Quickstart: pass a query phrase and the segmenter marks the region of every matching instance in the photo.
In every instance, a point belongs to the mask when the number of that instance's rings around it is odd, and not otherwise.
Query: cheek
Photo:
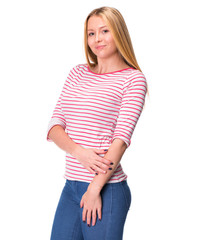
[[[88,38],[87,41],[90,48],[93,46],[94,42],[93,38]]]
[[[87,41],[89,47],[91,47],[91,42],[89,38]]]
[[[110,36],[107,36],[106,41],[110,44],[108,45],[112,46],[112,48],[116,48],[116,45],[112,36],[108,35]]]
[[[95,51],[95,49],[94,44],[95,44],[93,40],[92,39],[88,39],[87,44],[88,42],[88,45],[93,53],[96,54]]]
[[[112,51],[116,51],[117,49],[116,45],[114,41],[111,41],[109,44],[111,50],[112,48]]]

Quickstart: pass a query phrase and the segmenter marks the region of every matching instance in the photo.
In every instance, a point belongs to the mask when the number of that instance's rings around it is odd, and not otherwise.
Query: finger
[[[102,169],[96,165],[95,166],[95,171],[98,172],[103,173],[107,173],[105,172],[107,171]]]
[[[108,166],[102,163],[103,162],[96,161],[95,163],[96,167],[98,167],[104,171],[111,170],[112,170],[112,166]],[[94,168],[98,170],[100,169]]]
[[[87,219],[87,225],[90,226],[91,220],[91,210],[88,210],[87,213],[87,217],[86,215]]]
[[[94,226],[96,222],[96,211],[95,209],[92,213],[92,226]]]
[[[89,167],[87,168],[91,173],[95,174],[96,172],[93,168]]]
[[[82,219],[85,223],[86,219],[87,211],[84,207],[82,215]]]
[[[98,175],[98,171],[93,168],[91,168],[88,169],[88,168],[86,168],[92,173],[96,175]],[[96,166],[94,165],[93,165],[94,167]],[[89,169],[90,169],[92,169],[90,170]]]
[[[108,166],[113,165],[113,162],[112,161],[105,158],[103,158],[99,156],[97,156],[96,160],[102,163],[107,165]]]
[[[84,204],[83,198],[82,200],[81,198],[80,207],[81,208],[82,208]]]
[[[95,147],[94,151],[95,149],[95,153],[100,154],[104,154],[109,150],[107,149],[96,149]]]
[[[102,218],[101,212],[101,208],[98,208],[97,211],[99,220],[103,219]]]

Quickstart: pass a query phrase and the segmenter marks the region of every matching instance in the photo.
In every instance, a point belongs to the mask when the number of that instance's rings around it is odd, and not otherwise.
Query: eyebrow
[[[105,25],[103,26],[101,26],[100,29],[108,26]],[[95,31],[92,29],[88,29],[88,31]]]

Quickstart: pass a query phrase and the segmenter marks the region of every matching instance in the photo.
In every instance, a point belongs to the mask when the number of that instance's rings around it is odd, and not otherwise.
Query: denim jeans
[[[100,221],[97,216],[96,223],[93,227],[92,224],[92,219],[90,227],[87,225],[87,221],[83,222],[82,218],[82,214],[83,208],[80,208],[80,202],[83,195],[86,191],[89,183],[85,182],[77,181],[66,180],[66,182],[62,192],[60,198],[56,211],[53,223],[51,235],[51,240],[122,240],[124,224],[131,204],[131,192],[126,179],[122,182],[112,183],[106,183],[101,191],[102,205],[102,218]]]

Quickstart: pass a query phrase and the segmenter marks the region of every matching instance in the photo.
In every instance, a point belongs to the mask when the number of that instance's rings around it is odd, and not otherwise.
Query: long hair
[[[115,42],[117,48],[125,63],[131,67],[138,70],[142,72],[137,62],[134,51],[130,36],[124,19],[120,12],[116,9],[111,7],[99,7],[101,8],[97,8],[90,12],[90,13],[87,17],[84,24],[84,45],[86,60],[89,67],[94,67],[98,64],[97,59],[97,57],[92,51],[88,45],[88,32],[87,34],[88,26],[88,21],[91,16],[99,16],[103,18],[107,25],[110,30]]]

